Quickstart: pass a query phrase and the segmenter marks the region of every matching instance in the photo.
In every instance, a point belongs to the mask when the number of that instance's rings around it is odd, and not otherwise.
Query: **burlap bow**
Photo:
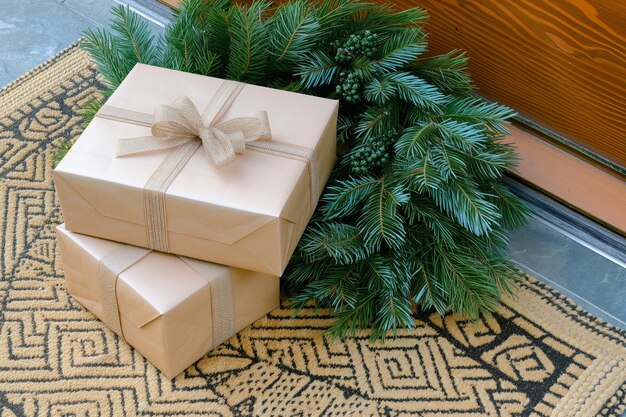
[[[266,111],[258,111],[254,117],[242,117],[215,124],[221,115],[214,114],[215,110],[209,106],[202,116],[188,97],[182,95],[170,105],[160,105],[156,107],[154,114],[154,122],[151,127],[152,136],[118,139],[117,156],[122,156],[151,151],[173,148],[185,145],[192,141],[200,140],[210,161],[219,168],[235,160],[235,155],[244,152],[246,144],[259,140],[271,140],[271,133]]]

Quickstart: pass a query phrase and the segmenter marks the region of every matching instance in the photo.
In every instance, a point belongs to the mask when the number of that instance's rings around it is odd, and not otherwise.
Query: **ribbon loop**
[[[154,140],[158,137],[152,136],[147,136],[145,137],[119,139],[117,145],[117,155],[118,157],[151,151],[163,150],[180,147],[190,142],[192,138],[186,137],[181,137],[169,138],[164,136]]]
[[[192,101],[186,96],[179,97],[170,105],[161,105],[156,107],[154,114],[154,123],[151,127],[152,136],[139,138],[119,139],[117,157],[151,151],[172,148],[184,145],[189,141],[197,140],[201,141],[209,159],[218,168],[234,161],[235,155],[245,152],[246,144],[258,140],[271,140],[271,134],[268,118],[266,112],[258,112],[255,117],[244,117],[232,119],[221,123],[214,119],[222,116],[231,102],[230,96],[224,96],[218,95],[218,99],[212,100],[205,112],[205,117],[213,117],[213,119],[204,119]]]
[[[203,128],[200,134],[203,146],[209,159],[214,165],[216,167],[221,167],[233,161],[235,157],[235,144],[232,143],[227,135],[215,128]]]

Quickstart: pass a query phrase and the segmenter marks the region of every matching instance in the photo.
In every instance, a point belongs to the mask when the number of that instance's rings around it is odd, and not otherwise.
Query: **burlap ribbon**
[[[193,269],[203,278],[207,281],[210,287],[212,312],[212,336],[211,349],[224,342],[235,333],[235,318],[231,271],[228,267],[188,258],[180,257],[187,265]],[[116,288],[119,275],[146,256],[150,250],[127,245],[123,245],[106,256],[99,262],[98,275],[102,296],[103,312],[103,322],[124,340],[125,340],[120,319]]]
[[[201,115],[188,97],[180,97],[170,105],[158,105],[153,115],[143,113],[106,105],[99,110],[97,117],[151,127],[151,136],[122,139],[118,139],[117,156],[125,156],[144,152],[168,149],[173,149],[144,185],[144,207],[146,223],[148,247],[165,252],[169,252],[165,203],[166,190],[196,151],[201,144],[204,148],[209,160],[218,168],[232,162],[237,154],[242,153],[246,149],[301,161],[306,163],[309,171],[311,212],[315,208],[319,194],[316,154],[313,150],[300,146],[272,141],[270,128],[266,111],[260,111],[253,117],[241,117],[222,122],[220,120],[246,84],[232,81],[224,81]]]

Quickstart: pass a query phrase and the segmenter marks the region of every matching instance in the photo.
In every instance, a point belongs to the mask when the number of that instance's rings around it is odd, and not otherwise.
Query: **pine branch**
[[[457,150],[453,147],[446,145],[445,141],[440,137],[436,137],[437,144],[430,149],[431,155],[430,160],[435,168],[439,171],[441,178],[445,181],[451,178],[459,178],[465,176],[467,166],[465,160],[466,154]]]
[[[83,118],[82,126],[85,128],[89,125],[94,118],[97,113],[104,104],[105,100],[103,96],[97,96],[88,102],[83,109],[78,112]]]
[[[415,61],[421,53],[423,53],[426,49],[421,30],[414,28],[410,28],[398,33],[394,33],[387,39],[385,39],[377,59],[372,61],[366,60],[354,65],[357,67],[365,68],[369,71],[381,74],[389,74]]]
[[[413,160],[423,158],[429,151],[431,142],[434,140],[434,135],[438,133],[439,126],[432,121],[418,126],[413,126],[406,129],[396,142],[394,146],[396,153],[409,160]]]
[[[446,247],[453,248],[458,247],[454,237],[456,233],[456,226],[452,220],[438,210],[437,206],[428,197],[413,194],[411,198],[410,202],[403,207],[405,215],[409,223],[413,225],[422,224],[431,231],[437,241]]]
[[[396,127],[399,123],[400,113],[399,109],[396,103],[374,107],[368,107],[362,115],[355,130],[356,134],[365,139],[384,135]]]
[[[447,53],[419,60],[410,67],[411,72],[435,86],[444,94],[466,97],[472,94],[474,89],[467,69],[468,55],[458,50],[454,50]]]
[[[366,247],[372,252],[376,252],[380,251],[384,242],[389,248],[398,249],[404,244],[406,231],[404,225],[404,220],[401,213],[398,208],[409,201],[409,193],[400,186],[389,186],[382,180],[377,184],[376,188],[366,200],[357,224],[362,231]]]
[[[394,171],[398,177],[406,181],[414,192],[421,193],[430,190],[435,191],[441,188],[444,181],[439,170],[435,166],[432,161],[431,150],[425,150],[424,155],[415,159],[410,159],[403,157],[396,157],[393,166]]]
[[[299,81],[295,80],[288,80],[283,78],[278,77],[273,80],[268,82],[266,85],[269,88],[277,89],[297,93],[303,93],[303,88]]]
[[[410,329],[415,327],[412,310],[411,311],[412,301],[409,297],[409,285],[410,279],[397,279],[396,277],[395,281],[400,284],[398,288],[386,288],[379,292],[376,305],[377,311],[376,318],[373,324],[374,330],[370,340],[375,340],[380,339],[384,341],[387,336],[396,336],[399,329]]]
[[[347,217],[356,213],[359,209],[360,204],[363,204],[368,197],[374,192],[381,180],[370,177],[361,177],[356,179],[352,178],[342,181],[338,181],[336,185],[329,186],[322,198],[323,204],[321,208],[323,214],[326,220],[332,220]]]
[[[445,292],[448,305],[455,311],[464,311],[471,319],[477,319],[483,314],[487,314],[494,311],[499,307],[500,295],[497,284],[492,279],[485,279],[487,274],[482,265],[473,257],[445,250],[436,250],[433,259],[434,268],[440,279]]]
[[[323,51],[315,51],[310,54],[308,59],[300,64],[297,74],[300,78],[303,86],[308,89],[322,86],[330,84],[334,79],[340,67],[335,63],[334,59],[327,53]]]
[[[362,292],[357,293],[358,297],[350,308],[335,311],[335,321],[328,329],[328,333],[331,337],[335,337],[342,339],[350,335],[357,335],[372,324],[375,320],[376,314],[374,307],[377,294],[374,292]]]
[[[272,55],[274,56],[274,64],[279,68],[283,70],[291,69],[295,65],[306,60],[309,54],[318,42],[318,34],[320,27],[317,17],[307,6],[307,0],[297,0],[292,2],[279,6],[269,23],[271,36]]]
[[[364,16],[362,20],[362,25],[373,31],[384,31],[387,33],[402,32],[408,27],[419,27],[428,17],[427,11],[418,7],[407,9],[394,13],[392,6],[388,4],[384,5],[376,4],[371,7]]]
[[[81,125],[84,129],[89,125],[99,110],[104,104],[106,95],[98,92],[93,98],[86,103],[84,108],[78,110],[78,112],[83,118]],[[57,166],[67,154],[77,139],[75,138],[63,141],[57,148],[53,157],[53,166]]]
[[[69,139],[71,140],[66,140],[61,143],[56,149],[55,153],[53,157],[53,166],[56,167],[67,154],[69,152],[75,141],[75,139]]]
[[[402,121],[402,125],[408,128],[409,127],[423,125],[427,123],[432,121],[432,114],[427,110],[423,108],[415,106],[409,106],[403,115]]]
[[[287,273],[289,277],[288,283],[289,289],[297,293],[298,293],[308,284],[319,280],[326,276],[329,270],[333,265],[330,263],[328,258],[322,259],[315,261],[305,261],[300,251],[298,251],[294,256],[291,263],[289,265]],[[308,299],[302,298],[303,304],[307,303]]]
[[[469,170],[483,178],[496,180],[502,177],[503,171],[508,167],[508,159],[505,154],[484,151],[475,154],[473,153],[469,153],[465,154],[465,159]]]
[[[507,169],[512,170],[518,165],[519,161],[519,156],[513,143],[505,143],[499,140],[500,138],[499,136],[494,142],[491,137],[487,144],[487,148],[489,152],[494,154],[498,154],[499,158],[503,160],[505,165]]]
[[[248,8],[239,4],[232,6],[229,11],[229,31],[231,39],[229,61],[226,73],[229,79],[253,83],[262,83],[268,76],[272,69],[268,65],[270,61],[270,45],[266,30],[267,22],[261,19],[269,4],[262,0],[257,0]]]
[[[351,0],[321,0],[318,5],[314,8],[314,12],[318,19],[320,26],[320,36],[327,38],[335,34],[336,31],[345,28],[348,19],[356,15],[367,13],[371,6],[369,3]]]
[[[340,113],[338,117],[337,128],[337,140],[339,144],[343,144],[348,143],[354,134],[354,130],[356,123],[354,119],[350,114]]]
[[[439,133],[446,143],[464,152],[475,152],[484,150],[489,139],[485,133],[484,126],[480,124],[470,124],[446,118],[444,116],[442,121],[437,124]],[[432,119],[439,119],[438,115],[434,115]]]
[[[504,229],[501,225],[495,225],[489,233],[481,235],[477,235],[466,229],[460,228],[456,229],[455,240],[460,252],[466,253],[469,256],[473,256],[479,259],[487,258],[492,255],[504,255],[509,242],[508,230]]]
[[[146,21],[130,10],[128,6],[119,5],[112,8],[112,12],[114,16],[111,22],[111,29],[118,34],[116,46],[123,59],[130,62],[138,62],[152,65],[158,62],[157,50],[154,46],[154,38]]]
[[[407,72],[396,72],[385,76],[390,80],[395,83],[398,90],[398,95],[400,99],[408,103],[425,108],[436,114],[441,114],[440,106],[446,103],[447,99],[437,88],[427,83],[423,80]]]
[[[182,71],[216,76],[221,74],[221,69],[224,65],[223,61],[228,50],[228,40],[226,33],[226,20],[224,10],[224,1],[212,2],[206,2],[202,0],[189,0],[182,3],[175,21],[166,27],[163,39],[163,66]]]
[[[511,228],[518,228],[523,226],[527,221],[531,214],[527,207],[515,195],[510,192],[506,186],[500,183],[491,181],[489,189],[490,193],[493,197],[489,198],[489,201],[493,203],[498,209],[501,214],[501,222],[504,227]]]
[[[379,105],[384,105],[389,103],[397,94],[397,88],[395,83],[387,79],[381,78],[373,78],[366,86],[364,92],[365,98],[369,101]]]
[[[369,257],[362,262],[360,271],[362,278],[365,278],[367,291],[378,292],[382,290],[396,290],[401,283],[405,281],[404,279],[398,280],[397,269],[393,259],[378,254]]]
[[[426,310],[434,309],[439,314],[443,316],[446,314],[449,308],[445,299],[445,291],[439,279],[430,272],[424,262],[418,262],[418,269],[412,284],[412,300]]]
[[[230,43],[229,28],[228,9],[230,6],[230,0],[218,0],[212,2],[213,7],[210,8],[206,14],[206,21],[207,23],[204,34],[206,38],[206,46],[212,55],[216,56],[216,63],[217,69],[216,74],[222,75],[229,59]]]
[[[124,79],[136,62],[127,60],[121,55],[118,45],[118,40],[110,33],[101,29],[87,29],[83,34],[83,38],[81,42],[81,47],[90,54],[98,69],[105,79],[108,85],[112,88],[116,88]]]
[[[515,297],[516,293],[516,282],[523,277],[523,273],[519,269],[511,260],[503,256],[495,256],[491,255],[488,258],[481,260],[485,270],[488,275],[496,285],[502,294],[511,297]]]
[[[509,133],[504,124],[505,121],[515,116],[517,114],[508,107],[494,103],[487,102],[481,99],[472,97],[456,98],[449,101],[443,109],[444,115],[438,117],[442,117],[471,125],[484,124],[495,132],[505,135]]]
[[[337,264],[343,265],[350,264],[363,260],[369,255],[364,243],[360,228],[348,224],[334,223],[321,223],[310,228],[302,239],[301,244],[302,255],[308,263],[327,258],[331,258]]]
[[[489,233],[498,222],[501,216],[496,206],[487,200],[488,196],[480,192],[473,183],[466,179],[455,179],[447,182],[444,187],[437,189],[429,189],[428,191],[439,208],[443,210],[454,218],[463,227],[478,236]]]

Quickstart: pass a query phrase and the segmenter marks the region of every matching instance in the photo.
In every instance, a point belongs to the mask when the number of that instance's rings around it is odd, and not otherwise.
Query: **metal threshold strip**
[[[505,182],[509,189],[524,201],[537,219],[547,226],[557,231],[602,256],[626,269],[626,238],[617,233],[540,192],[507,176]]]
[[[173,20],[173,10],[164,4],[154,0],[113,0],[116,2],[127,6],[136,13],[160,27],[164,27]]]

